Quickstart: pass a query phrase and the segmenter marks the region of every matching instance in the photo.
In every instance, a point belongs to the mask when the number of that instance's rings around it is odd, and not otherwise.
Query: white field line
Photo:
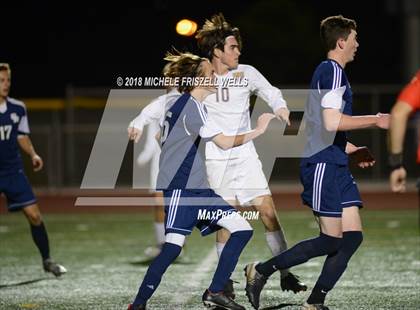
[[[201,282],[207,277],[209,272],[214,269],[214,264],[218,261],[218,257],[215,248],[216,247],[212,247],[208,254],[196,268],[192,271],[191,271],[187,277],[183,279],[182,291],[174,292],[172,300],[173,303],[178,305],[180,304],[184,304],[193,297],[187,292],[195,289],[200,286]],[[208,287],[203,287],[203,293],[206,288]]]

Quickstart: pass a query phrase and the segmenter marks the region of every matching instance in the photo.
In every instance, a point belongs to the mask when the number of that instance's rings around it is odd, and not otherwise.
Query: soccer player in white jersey
[[[248,83],[247,87],[232,87],[228,88],[219,85],[217,92],[207,97],[204,102],[208,110],[209,122],[227,134],[239,134],[251,130],[249,104],[250,96],[254,94],[263,99],[272,109],[278,119],[286,122],[290,125],[288,108],[280,90],[270,84],[258,70],[249,65],[238,64],[241,47],[241,39],[238,27],[234,28],[226,21],[221,13],[207,20],[196,36],[199,48],[203,56],[210,59],[214,67],[216,75],[220,81],[227,78],[238,78],[247,79]],[[287,243],[276,213],[275,207],[267,181],[262,169],[262,165],[252,141],[228,151],[223,150],[212,142],[208,142],[206,148],[206,164],[210,186],[227,201],[244,205],[250,205],[258,211],[266,230],[266,241],[273,255],[277,255],[287,249]],[[287,270],[281,270],[281,287],[283,291],[291,290],[295,293],[308,289],[298,278]],[[228,238],[228,233],[224,230],[217,234],[217,249],[219,257]]]

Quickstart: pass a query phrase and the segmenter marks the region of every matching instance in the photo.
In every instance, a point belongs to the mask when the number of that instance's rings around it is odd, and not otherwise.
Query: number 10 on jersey
[[[229,100],[229,89],[225,87],[221,88],[217,88],[216,95],[216,101],[219,102],[228,102]]]

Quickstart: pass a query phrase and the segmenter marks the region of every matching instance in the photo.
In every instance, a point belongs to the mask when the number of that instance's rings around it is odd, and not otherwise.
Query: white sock
[[[277,230],[279,231],[269,232],[264,233],[266,237],[266,241],[274,257],[275,256],[288,249],[287,248],[287,242],[284,235],[282,230]],[[287,269],[285,270],[281,270],[281,276],[282,278],[287,276],[289,272]]]
[[[216,248],[218,257],[220,258],[222,252],[225,245],[225,243],[216,242]]]
[[[165,242],[165,230],[164,223],[158,222],[154,222],[155,235],[156,239],[158,245],[163,245]]]

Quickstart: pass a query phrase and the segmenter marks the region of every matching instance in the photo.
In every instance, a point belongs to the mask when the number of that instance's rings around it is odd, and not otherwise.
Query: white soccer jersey
[[[232,135],[241,134],[251,130],[251,121],[249,112],[250,102],[250,97],[253,93],[264,100],[274,111],[280,108],[287,106],[280,90],[270,84],[260,72],[252,66],[240,64],[237,69],[231,70],[226,74],[222,76],[217,76],[219,84],[217,93],[208,96],[204,102],[208,110],[208,121],[212,127],[218,128],[226,135]],[[213,142],[208,142],[206,146],[206,159],[223,159],[247,157],[256,153],[254,145],[252,141],[243,145],[229,150],[224,150],[220,148]],[[219,83],[224,79],[242,79],[247,79],[247,86],[233,87],[224,87]]]
[[[143,130],[145,126],[155,122],[159,124],[162,118],[164,117],[166,108],[166,104],[174,101],[181,95],[176,89],[172,89],[171,91],[166,94],[162,95],[155,99],[143,109],[139,115],[131,122],[130,121],[129,127],[133,127],[140,130]]]

